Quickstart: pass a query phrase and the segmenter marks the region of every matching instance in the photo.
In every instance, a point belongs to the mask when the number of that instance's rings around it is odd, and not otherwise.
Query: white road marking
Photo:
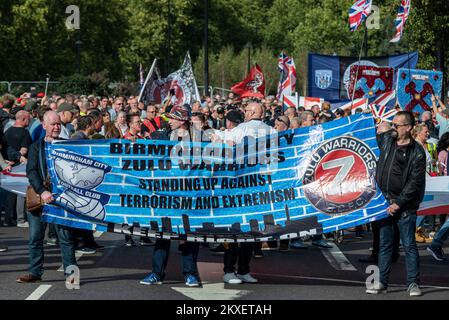
[[[25,300],[38,300],[53,286],[51,285],[40,285],[32,294],[28,296]]]
[[[204,284],[202,288],[176,287],[172,287],[172,289],[194,300],[235,300],[251,292],[247,290],[225,289],[224,287],[225,283],[220,283]]]
[[[335,245],[333,245],[333,248],[328,249],[326,248],[321,250],[326,259],[327,259],[334,269],[344,271],[357,271],[357,270],[349,261],[340,249]]]
[[[93,236],[95,237],[93,238],[98,238],[102,236],[103,232],[97,231],[95,232],[94,232]]]
[[[293,279],[314,280],[322,281],[337,282],[344,283],[361,284],[366,285],[366,281],[360,281],[352,280],[340,279],[328,278],[318,277],[296,276],[283,275],[259,273],[252,273],[253,275],[257,275],[270,277],[287,278]],[[434,286],[426,285],[420,285],[420,288],[425,288],[440,289],[449,290],[449,287]],[[402,287],[406,288],[407,286],[399,284],[389,284],[389,287]]]

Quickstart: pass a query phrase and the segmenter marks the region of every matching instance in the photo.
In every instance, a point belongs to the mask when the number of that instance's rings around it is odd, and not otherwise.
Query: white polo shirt
[[[269,135],[276,134],[277,132],[274,128],[266,124],[259,120],[251,120],[251,121],[243,123],[239,125],[230,132],[226,132],[225,137],[225,141],[232,141],[236,144],[242,142],[243,138],[246,137],[260,138]]]

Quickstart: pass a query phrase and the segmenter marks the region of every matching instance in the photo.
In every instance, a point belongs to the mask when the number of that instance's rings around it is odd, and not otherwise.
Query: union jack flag
[[[361,24],[365,21],[367,17],[371,14],[372,0],[359,0],[354,3],[354,4],[349,10],[349,19],[350,29],[352,32],[356,31]]]
[[[372,111],[372,106],[376,108],[385,107],[382,111],[381,115],[383,115],[383,112],[387,111],[391,108],[394,108],[396,93],[396,91],[392,90],[394,91],[387,92],[371,98],[361,98],[346,102],[342,103],[339,103],[331,105],[332,110],[339,108],[344,110],[346,109],[350,109],[351,113],[355,113],[355,110],[359,108],[366,109],[370,108]]]
[[[372,104],[370,104],[369,107],[373,115],[376,122],[376,125],[378,125],[382,122],[392,122],[392,121],[394,117],[398,112],[399,111],[395,108],[390,109],[389,107]]]
[[[403,34],[406,22],[409,16],[411,4],[411,0],[402,0],[401,2],[401,6],[399,7],[397,16],[395,21],[396,33],[394,37],[390,42],[393,43],[399,42]]]
[[[395,105],[396,91],[392,90],[394,91],[387,92],[380,95],[371,103],[370,102],[369,107],[375,119],[377,126],[382,122],[391,122],[400,109],[396,109]]]
[[[278,67],[281,75],[278,87],[277,99],[281,101],[284,95],[290,96],[295,92],[296,82],[296,69],[295,64],[293,58],[289,57],[282,51],[279,57]]]

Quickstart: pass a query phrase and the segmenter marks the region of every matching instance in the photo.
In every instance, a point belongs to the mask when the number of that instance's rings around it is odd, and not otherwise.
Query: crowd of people
[[[147,104],[138,101],[138,97],[102,97],[69,95],[61,96],[56,94],[45,96],[32,91],[17,97],[5,94],[0,101],[0,124],[1,144],[0,167],[7,171],[18,164],[26,164],[30,183],[46,204],[55,200],[45,182],[47,174],[43,149],[46,142],[62,139],[66,140],[103,139],[129,139],[178,140],[180,130],[193,139],[237,144],[246,136],[255,137],[334,121],[352,114],[351,110],[332,109],[330,104],[314,105],[310,109],[290,107],[285,109],[275,97],[270,96],[260,101],[239,98],[230,93],[226,96],[206,96],[190,105],[173,105],[170,97],[160,104]],[[397,114],[392,123],[384,122],[378,126],[378,141],[381,151],[377,174],[377,182],[390,204],[389,212],[391,217],[354,230],[357,237],[362,237],[367,230],[373,231],[373,249],[371,255],[360,261],[379,264],[381,271],[381,286],[367,293],[378,293],[387,289],[390,265],[399,258],[399,246],[403,246],[406,255],[408,280],[410,295],[420,295],[419,284],[419,258],[415,242],[428,243],[428,251],[437,261],[446,261],[441,247],[449,235],[449,225],[445,214],[437,216],[417,217],[416,213],[424,193],[425,175],[447,175],[449,143],[449,109],[438,97],[432,96],[433,109],[420,115],[402,111]],[[4,226],[29,227],[30,268],[28,273],[16,280],[24,284],[42,280],[44,245],[60,245],[64,267],[76,264],[75,251],[91,254],[104,248],[95,241],[92,232],[42,223],[39,213],[26,212],[25,199],[3,190]],[[304,249],[308,247],[302,238],[278,243],[250,244],[226,244],[208,248],[213,251],[224,255],[224,281],[233,285],[245,282],[254,283],[258,281],[250,275],[250,262],[253,257],[263,258],[263,249],[275,249],[279,250]],[[159,239],[154,242],[146,238],[140,238],[140,245],[153,245],[152,272],[140,282],[146,285],[163,284],[170,249],[170,240]],[[182,252],[182,267],[187,286],[200,286],[197,262],[200,247],[199,243],[181,242],[178,249]],[[326,241],[332,235],[312,237],[312,245],[330,249],[333,245]],[[131,247],[136,245],[132,236],[125,236],[124,245]],[[4,245],[0,244],[0,252],[9,249]],[[388,180],[384,176],[397,177]],[[402,153],[407,161],[401,160]],[[355,112],[367,112],[361,109]]]

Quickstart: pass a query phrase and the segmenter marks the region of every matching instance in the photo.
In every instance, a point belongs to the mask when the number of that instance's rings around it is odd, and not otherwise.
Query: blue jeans
[[[394,225],[397,224],[399,230],[400,236],[405,253],[407,276],[407,284],[408,286],[414,283],[419,285],[420,269],[419,254],[415,239],[416,221],[417,217],[415,212],[406,212],[397,217],[389,217],[380,221],[380,240],[379,259],[380,281],[387,289],[389,280],[389,276],[391,269],[394,241]]]
[[[44,243],[46,223],[42,222],[40,214],[36,214],[28,213],[29,231],[29,273],[40,278],[42,277],[44,270],[43,266],[44,262]],[[55,229],[57,233],[61,250],[64,270],[66,270],[69,265],[77,265],[75,255],[74,240],[73,242],[72,232],[69,228],[59,225],[55,225]]]
[[[161,239],[157,239],[155,245],[153,253],[152,264],[152,272],[157,274],[162,280],[165,276],[165,271],[167,264],[170,250],[171,242],[170,240]],[[180,245],[180,247],[182,254],[182,267],[184,276],[191,275],[198,275],[197,262],[198,255],[199,249],[199,243],[187,242]]]
[[[431,247],[441,249],[441,248],[446,240],[448,239],[449,235],[449,219],[447,219],[443,225],[442,224],[441,228],[435,236],[432,242]]]

